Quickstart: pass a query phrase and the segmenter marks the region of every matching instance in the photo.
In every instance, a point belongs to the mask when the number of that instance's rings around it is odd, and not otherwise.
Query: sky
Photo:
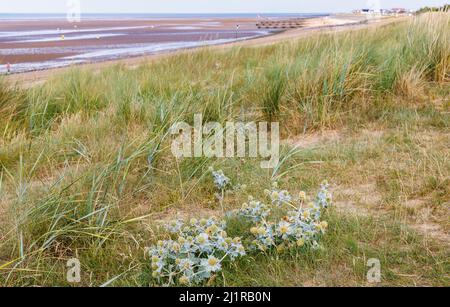
[[[88,13],[205,13],[315,13],[322,12],[326,13],[341,12],[347,12],[366,7],[373,7],[379,3],[379,8],[387,8],[400,7],[410,9],[416,9],[425,6],[441,6],[450,0],[328,0],[78,0],[81,3],[81,12]],[[0,13],[67,13],[68,3],[75,0],[0,0]]]

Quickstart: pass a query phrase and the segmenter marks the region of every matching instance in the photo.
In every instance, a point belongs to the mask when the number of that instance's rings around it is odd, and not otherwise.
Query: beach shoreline
[[[126,65],[131,69],[143,63],[155,61],[178,54],[191,52],[206,47],[220,50],[239,46],[244,47],[258,46],[276,43],[282,41],[295,39],[328,31],[342,31],[354,29],[361,29],[376,25],[389,23],[399,19],[397,18],[368,19],[363,16],[358,16],[351,14],[341,14],[322,17],[306,18],[305,26],[295,29],[282,29],[272,30],[265,35],[259,35],[251,37],[241,37],[220,43],[202,44],[152,52],[147,54],[140,54],[108,59],[108,58],[85,62],[77,63],[60,67],[51,67],[38,70],[29,71],[4,75],[3,78],[7,80],[9,84],[21,83],[21,86],[29,87],[42,82],[55,73],[63,72],[74,67],[83,69],[96,70],[113,65]],[[239,21],[242,26],[243,31],[248,31],[255,30],[256,26],[255,19],[245,20],[227,19],[226,23],[221,27],[229,27]],[[199,19],[194,20],[182,20],[186,24],[198,23]],[[165,20],[170,24],[174,20]],[[92,24],[86,24],[85,27],[90,27]]]
[[[64,20],[30,20],[26,21],[0,20],[0,64],[10,63],[11,67],[10,73],[18,73],[67,66],[89,62],[98,62],[154,53],[161,51],[211,45],[246,39],[271,34],[272,30],[266,29],[257,29],[255,19],[231,19],[197,19],[133,20],[123,19],[115,20],[103,19],[99,20],[89,19],[74,23]],[[6,73],[5,67],[0,66],[0,73]]]

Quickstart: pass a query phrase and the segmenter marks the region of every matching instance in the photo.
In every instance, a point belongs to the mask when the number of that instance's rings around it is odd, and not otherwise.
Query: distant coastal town
[[[431,12],[441,11],[448,12],[450,5],[447,4],[441,7],[424,7],[418,10],[409,9],[403,8],[393,8],[387,9],[374,6],[370,8],[365,8],[352,11],[355,14],[364,15],[368,15],[370,14],[375,15],[392,16],[411,15],[420,13]]]

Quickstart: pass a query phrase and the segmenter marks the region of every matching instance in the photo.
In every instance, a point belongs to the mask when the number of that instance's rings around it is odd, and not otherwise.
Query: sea
[[[180,14],[164,13],[160,14],[146,13],[101,13],[103,14],[95,13],[85,13],[81,14],[81,19],[92,20],[119,20],[117,19],[126,20],[133,20],[140,19],[145,20],[150,19],[154,20],[161,19],[184,19],[207,18],[254,18],[258,17],[269,18],[304,18],[321,17],[331,15],[328,13],[222,13],[218,14],[208,13],[186,14]],[[59,19],[63,19],[67,17],[67,14],[53,13],[38,14],[28,13],[0,13],[0,20],[40,20]]]

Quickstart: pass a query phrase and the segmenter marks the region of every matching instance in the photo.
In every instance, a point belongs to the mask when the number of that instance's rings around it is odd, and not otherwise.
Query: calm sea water
[[[235,14],[237,13],[223,14],[146,14],[142,13],[136,14],[99,14],[87,13],[80,16],[84,19],[92,19],[96,20],[101,19],[155,19],[179,19],[202,18],[254,18],[260,16],[270,18],[297,17],[302,18],[326,16],[330,14],[326,13],[267,13],[263,14],[253,13],[249,13]],[[66,18],[66,14],[24,14],[0,13],[0,20],[35,20],[58,19],[62,19]]]

